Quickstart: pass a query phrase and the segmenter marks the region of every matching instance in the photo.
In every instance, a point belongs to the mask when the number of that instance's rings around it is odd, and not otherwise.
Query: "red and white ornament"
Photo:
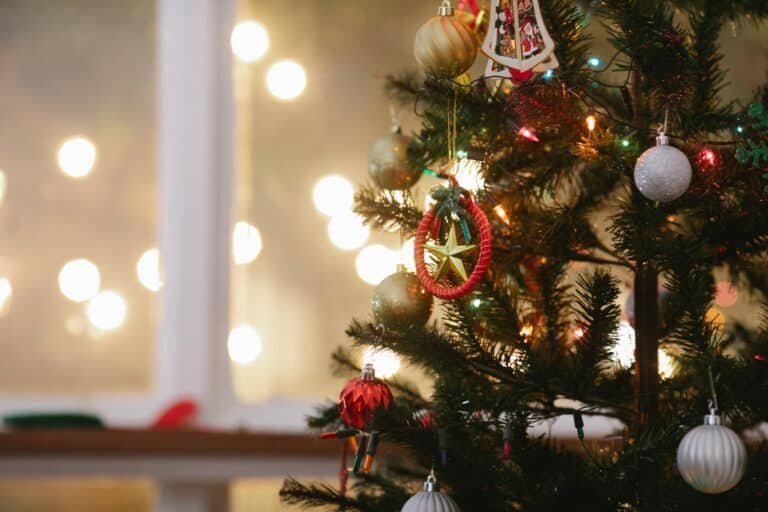
[[[486,70],[486,78],[511,78],[519,81],[528,79],[535,72],[544,72],[549,69],[556,69],[559,64],[554,54],[555,44],[548,32],[543,20],[538,0],[491,0],[489,28],[481,49],[490,58]]]

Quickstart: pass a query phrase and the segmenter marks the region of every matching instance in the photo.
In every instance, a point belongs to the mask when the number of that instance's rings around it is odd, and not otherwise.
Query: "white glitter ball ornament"
[[[668,202],[676,199],[683,195],[690,186],[692,171],[691,165],[686,155],[681,151],[670,144],[667,136],[662,132],[657,138],[657,145],[645,151],[637,160],[634,172],[634,180],[637,187],[643,196],[652,201]]]
[[[736,486],[742,478],[746,470],[747,452],[743,442],[735,432],[722,424],[721,417],[713,411],[705,417],[704,424],[695,428],[688,432],[679,445],[677,453],[677,467],[684,480],[695,489],[703,493],[718,494],[726,492]]]
[[[416,494],[408,500],[402,508],[401,512],[461,512],[457,504],[446,494],[439,491],[436,479],[433,472],[427,479],[424,485],[424,490]]]

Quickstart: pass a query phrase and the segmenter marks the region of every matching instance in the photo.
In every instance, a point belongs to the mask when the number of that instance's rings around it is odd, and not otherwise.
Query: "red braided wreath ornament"
[[[438,284],[428,271],[424,257],[425,245],[428,235],[433,229],[437,221],[435,208],[428,212],[421,221],[416,232],[414,250],[417,275],[426,291],[436,297],[447,300],[455,300],[468,294],[479,284],[489,267],[491,262],[492,245],[491,238],[491,227],[486,215],[467,193],[462,204],[474,221],[480,239],[478,259],[471,274],[466,281],[456,287],[449,287]]]

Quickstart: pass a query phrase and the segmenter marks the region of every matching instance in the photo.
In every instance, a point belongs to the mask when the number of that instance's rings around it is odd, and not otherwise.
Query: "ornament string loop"
[[[713,414],[719,411],[719,406],[718,401],[714,379],[711,364],[708,368],[708,376],[711,394],[712,398],[709,404],[713,412]]]

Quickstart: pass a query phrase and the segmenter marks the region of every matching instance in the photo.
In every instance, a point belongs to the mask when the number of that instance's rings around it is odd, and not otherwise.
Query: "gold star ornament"
[[[438,264],[438,270],[434,279],[439,280],[450,269],[465,282],[468,278],[467,273],[460,255],[474,250],[478,247],[475,245],[458,245],[455,224],[452,224],[445,245],[439,245],[431,243],[425,244],[425,249],[431,253],[437,260]]]

